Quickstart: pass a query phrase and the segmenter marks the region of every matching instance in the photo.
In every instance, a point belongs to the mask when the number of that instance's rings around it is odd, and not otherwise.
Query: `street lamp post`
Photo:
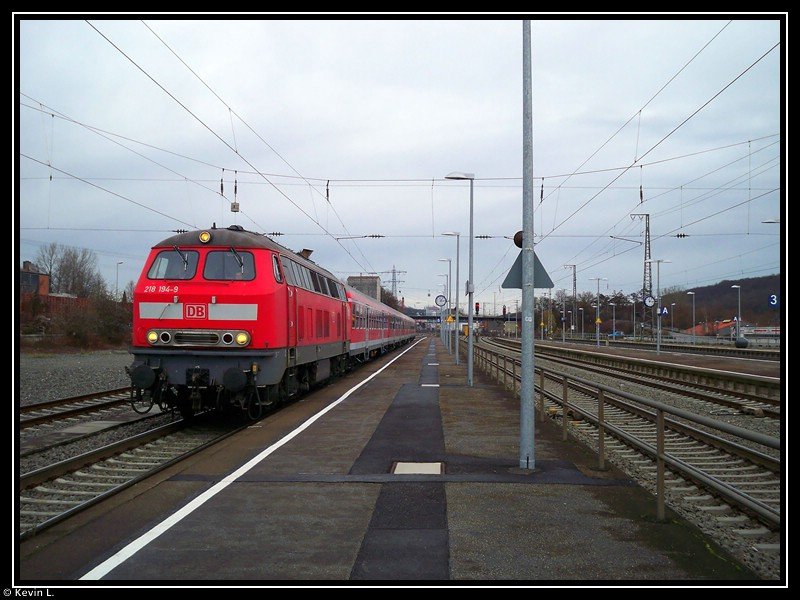
[[[446,338],[446,333],[447,327],[446,318],[444,317],[445,311],[444,305],[441,308],[441,317],[440,334],[440,338],[443,344],[447,345]],[[448,274],[437,274],[437,275],[445,278],[443,294],[446,298],[449,291],[449,281]]]
[[[672,335],[674,336],[675,329],[674,328],[674,315],[676,303],[672,302],[674,303],[671,303],[671,311],[670,315],[671,319],[671,325]]]
[[[696,345],[695,317],[695,291],[690,291],[686,294],[692,296],[692,345]]]
[[[566,342],[565,341],[566,312],[565,304],[566,294],[566,289],[562,289],[562,306],[561,317],[562,339],[562,343]]]
[[[544,296],[541,299],[540,297],[541,303],[540,332],[540,339],[544,341],[544,313],[545,309]],[[535,328],[534,331],[535,333]]]
[[[663,261],[669,264],[670,260],[662,259],[649,259],[644,262],[656,263],[657,267],[657,343],[657,354],[660,354],[661,334],[661,307],[660,284],[660,265]]]
[[[731,288],[733,289],[737,289],[738,295],[738,308],[737,315],[736,336],[736,340],[742,337],[741,332],[741,285],[732,285]]]
[[[599,314],[600,308],[600,299],[599,286],[601,280],[607,280],[607,278],[596,277],[590,278],[590,280],[597,280],[597,298],[596,317],[595,321],[596,329],[596,344],[598,348],[600,345],[600,318]]]
[[[443,262],[445,261],[448,262],[448,290],[447,294],[448,304],[447,302],[448,310],[448,317],[452,312],[451,296],[452,297],[451,283],[452,279],[452,260],[449,258],[438,259],[438,261]],[[448,323],[447,332],[448,330],[447,339],[447,344],[448,352],[452,353],[451,333],[449,325]]]
[[[124,262],[125,261],[120,261],[116,263],[116,270],[115,291],[115,301],[118,301],[119,298],[118,293],[118,283],[119,265],[123,264]]]
[[[460,232],[446,232],[441,235],[448,236],[455,236],[457,239],[456,273],[455,288],[455,312],[456,324],[455,347],[455,364],[459,366],[459,333],[458,329],[459,325],[460,305],[459,296],[459,275],[460,253]]]
[[[579,306],[578,310],[580,311],[581,317],[581,340],[585,339],[584,338],[584,308]]]
[[[634,295],[633,299],[632,310],[633,332],[632,330],[633,336],[634,343],[636,340],[636,321],[635,317],[636,313],[636,299]]]
[[[571,334],[570,337],[571,341],[574,337],[574,320],[573,322],[574,317],[573,312],[572,310],[568,310],[570,329]]]
[[[473,251],[474,239],[474,212],[473,208],[474,190],[474,174],[470,173],[452,172],[445,177],[446,179],[457,180],[469,180],[470,184],[470,221],[469,244],[469,271],[467,284],[468,302],[468,355],[467,386],[473,387],[473,309],[474,287],[473,273],[474,259]]]
[[[609,303],[612,308],[612,333],[613,339],[616,339],[616,334],[615,336],[616,331],[615,320],[615,311],[616,303],[610,302],[612,303]]]

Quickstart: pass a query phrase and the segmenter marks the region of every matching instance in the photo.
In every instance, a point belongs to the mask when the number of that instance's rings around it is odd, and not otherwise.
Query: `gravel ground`
[[[565,374],[579,377],[622,390],[626,392],[686,410],[695,414],[707,416],[716,420],[780,439],[782,426],[779,420],[768,417],[758,417],[738,413],[732,409],[683,396],[678,388],[675,392],[653,388],[644,384],[623,381],[611,376],[589,373],[577,367],[570,367],[542,359],[537,362],[537,366],[551,369]],[[770,455],[775,456],[779,455],[778,451],[735,437],[696,423],[689,423],[693,426],[732,440]]]
[[[108,390],[129,385],[130,380],[123,369],[132,363],[132,355],[125,350],[104,350],[99,351],[63,354],[37,353],[24,353],[19,355],[18,388],[18,402],[20,406],[67,397]]]
[[[757,542],[778,543],[779,534],[775,533],[759,540],[749,540],[734,533],[735,527],[720,524],[713,513],[705,512],[680,500],[680,495],[673,495],[668,488],[666,498],[669,505],[725,548],[739,560],[765,579],[772,580],[780,578],[781,560],[777,553],[760,553],[753,548]],[[551,364],[546,359],[537,361],[537,366],[551,367],[563,373],[577,376],[684,409],[698,414],[702,414],[755,431],[781,438],[781,423],[776,419],[737,415],[714,414],[718,409],[705,403],[664,390],[660,390],[629,382],[622,382],[611,376],[605,376],[583,371],[578,367],[569,367],[559,364]],[[636,479],[641,485],[655,494],[655,481],[650,472],[640,469],[640,465],[635,462],[640,459],[638,455],[632,458],[618,455],[613,451],[607,451],[607,460]],[[596,451],[598,445],[593,437],[573,428],[570,432]],[[742,444],[752,446],[771,455],[775,452],[739,439]],[[760,527],[759,522],[753,520],[740,526],[744,529]],[[734,508],[730,514],[739,514]],[[720,435],[715,429],[710,432]]]
[[[123,369],[132,363],[132,356],[125,350],[103,350],[88,352],[59,354],[43,353],[24,353],[19,356],[18,385],[20,406],[123,387],[131,382]],[[27,472],[148,430],[180,418],[168,412],[149,420],[125,425],[71,442],[45,452],[36,453],[20,459],[20,472]],[[70,421],[53,426],[49,430],[72,426],[74,422]],[[157,406],[151,414],[158,414]]]
[[[21,473],[27,473],[82,454],[144,432],[180,419],[178,414],[173,415],[170,411],[159,413],[157,407],[152,410],[153,418],[124,425],[57,446],[42,452],[37,452],[20,458],[19,468]]]

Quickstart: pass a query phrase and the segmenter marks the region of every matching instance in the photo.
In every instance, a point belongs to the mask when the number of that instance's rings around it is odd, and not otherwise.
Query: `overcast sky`
[[[282,232],[276,240],[292,249],[313,248],[315,262],[343,277],[360,272],[379,272],[390,289],[392,267],[400,271],[398,287],[408,306],[427,306],[442,289],[448,265],[436,259],[456,257],[456,240],[441,233],[461,231],[461,289],[468,271],[469,182],[442,180],[451,171],[474,172],[474,234],[494,237],[474,240],[476,298],[487,308],[512,306],[520,291],[498,289],[518,252],[509,237],[522,227],[522,21],[497,18],[478,20],[157,20],[25,20],[19,26],[19,259],[34,259],[40,245],[54,242],[93,250],[112,290],[119,261],[119,288],[138,277],[149,248],[175,230],[239,224],[257,232]],[[727,279],[780,272],[780,225],[761,223],[781,215],[781,57],[786,51],[777,17],[763,15],[730,22],[726,19],[685,20],[532,19],[536,252],[558,288],[573,286],[567,264],[577,264],[577,291],[597,290],[591,277],[606,277],[600,291],[641,289],[643,264],[643,223],[629,213],[650,213],[652,256],[673,261],[661,265],[660,287],[704,285]],[[240,214],[230,213],[236,179]],[[384,237],[334,240],[367,234]]]

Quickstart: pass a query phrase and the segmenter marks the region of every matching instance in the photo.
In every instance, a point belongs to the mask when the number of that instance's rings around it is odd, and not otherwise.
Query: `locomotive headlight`
[[[250,337],[248,333],[244,332],[240,332],[236,334],[235,340],[237,344],[241,346],[247,345],[250,341]]]
[[[202,231],[199,235],[199,239],[201,243],[207,243],[211,240],[211,236],[210,232],[206,231]]]
[[[150,330],[147,334],[147,341],[152,344],[156,343],[158,339],[158,335],[156,331]]]

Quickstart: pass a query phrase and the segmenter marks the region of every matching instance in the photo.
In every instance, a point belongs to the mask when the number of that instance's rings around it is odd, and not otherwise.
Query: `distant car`
[[[618,331],[614,331],[607,334],[607,337],[613,339],[623,339],[625,336],[622,332]]]

